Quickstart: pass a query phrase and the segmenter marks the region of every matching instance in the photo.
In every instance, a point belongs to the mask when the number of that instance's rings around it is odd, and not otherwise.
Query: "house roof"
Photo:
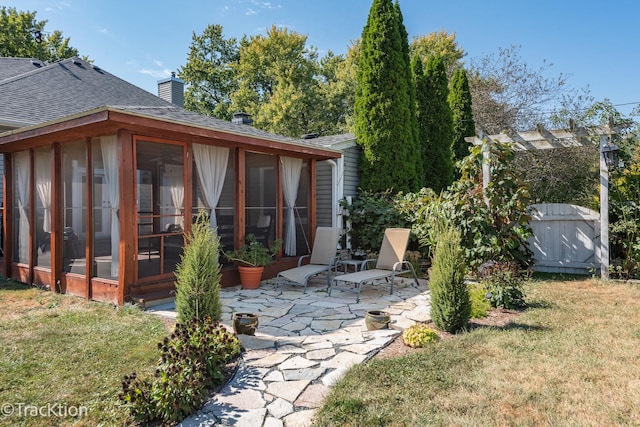
[[[71,58],[38,67],[29,59],[13,58],[0,58],[0,91],[3,95],[3,101],[0,105],[0,129],[4,123],[8,127],[19,128],[0,134],[0,145],[4,135],[16,135],[22,132],[64,121],[73,117],[88,115],[102,108],[112,111],[116,110],[130,114],[217,131],[278,142],[331,150],[332,149],[313,140],[295,139],[267,132],[249,125],[239,124],[187,111],[117,77],[98,67],[78,58]]]
[[[345,133],[347,134],[343,134],[324,136],[313,139],[306,141],[313,141],[319,145],[327,148],[339,150],[343,150],[352,146],[356,145],[356,138],[354,134],[350,133]]]
[[[18,75],[26,73],[30,71],[38,69],[46,64],[39,60],[28,58],[22,58],[4,57],[0,59],[0,81]]]
[[[0,91],[7,102],[0,103],[0,124],[7,122],[15,123],[22,122],[26,126],[47,122],[106,105],[119,105],[168,106],[172,104],[105,71],[78,58],[70,58],[39,67],[32,66],[28,71],[10,76],[0,80]],[[16,63],[16,58],[0,58],[0,70],[5,69],[7,64]],[[21,67],[26,67],[24,62],[18,61]]]

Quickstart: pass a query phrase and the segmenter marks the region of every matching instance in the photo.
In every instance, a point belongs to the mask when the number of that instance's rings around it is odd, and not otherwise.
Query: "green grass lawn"
[[[0,279],[0,389],[0,426],[24,425],[29,426],[64,426],[126,425],[127,410],[120,406],[117,398],[124,375],[134,371],[151,373],[159,356],[157,344],[168,332],[168,324],[160,318],[146,314],[133,307],[116,309],[111,305],[86,301],[80,298],[61,295]],[[56,416],[66,411],[67,416]]]
[[[430,425],[491,426],[581,426],[640,425],[640,287],[636,284],[605,283],[594,280],[573,281],[532,281],[527,286],[529,309],[506,328],[478,328],[441,341],[417,353],[393,359],[374,359],[369,363],[355,367],[333,388],[315,422],[315,426],[417,426]]]

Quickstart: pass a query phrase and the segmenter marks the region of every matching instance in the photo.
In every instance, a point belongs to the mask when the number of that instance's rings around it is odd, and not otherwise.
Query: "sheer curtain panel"
[[[210,226],[213,230],[217,227],[217,223],[215,211],[223,189],[228,163],[229,153],[229,149],[225,147],[220,147],[198,144],[193,144],[194,158],[198,176],[202,190],[204,200],[207,206],[210,210]]]

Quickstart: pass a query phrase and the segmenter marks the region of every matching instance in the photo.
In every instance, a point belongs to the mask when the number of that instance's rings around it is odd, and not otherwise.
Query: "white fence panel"
[[[533,252],[534,266],[535,271],[575,274],[587,274],[595,269],[599,268],[600,250],[599,238],[600,230],[600,220],[599,213],[584,207],[566,204],[547,203],[531,205],[532,217],[531,226],[533,230],[533,236],[529,240],[530,248]]]

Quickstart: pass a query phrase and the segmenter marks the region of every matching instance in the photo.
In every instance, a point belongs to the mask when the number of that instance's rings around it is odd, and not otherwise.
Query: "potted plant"
[[[270,264],[280,248],[280,241],[276,240],[271,248],[265,246],[252,234],[247,235],[247,243],[237,250],[225,252],[225,257],[237,264],[240,277],[241,284],[244,289],[256,289],[260,283],[264,267]]]

